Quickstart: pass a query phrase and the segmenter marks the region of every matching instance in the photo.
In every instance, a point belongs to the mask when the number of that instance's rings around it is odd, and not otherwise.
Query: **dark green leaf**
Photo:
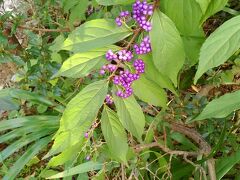
[[[135,1],[133,0],[96,0],[98,4],[106,6],[113,5],[123,4],[121,5],[125,4],[131,4],[131,3]]]
[[[11,89],[10,92],[10,96],[18,99],[22,99],[35,102],[39,102],[38,103],[50,106],[51,106],[55,105],[49,100],[45,97],[36,93],[32,92],[19,89]]]
[[[0,110],[17,110],[19,107],[19,103],[10,96],[11,89],[4,89],[0,90]]]
[[[186,55],[186,63],[188,66],[192,66],[196,64],[199,60],[200,48],[201,50],[202,45],[205,40],[204,36],[193,37],[187,36],[183,36],[182,38]]]
[[[221,159],[216,162],[216,171],[217,179],[222,179],[224,176],[226,174],[231,170],[233,166],[240,162],[240,150],[238,150],[238,151],[234,153],[234,154],[229,157],[225,157]]]
[[[7,130],[24,126],[24,127],[29,126],[40,125],[44,125],[47,121],[48,125],[48,126],[53,125],[58,125],[58,123],[59,117],[55,116],[27,116],[25,117],[21,117],[9,120],[5,120],[0,122],[0,131],[2,131]]]
[[[2,151],[0,153],[0,162],[4,161],[7,158],[15,152],[17,151],[24,146],[32,142],[40,139],[40,138],[50,134],[53,133],[51,130],[45,129],[47,130],[42,131],[39,133],[34,133],[30,134],[25,137],[23,137],[16,141],[12,143],[6,148]]]
[[[18,159],[5,175],[3,178],[3,180],[13,180],[15,179],[17,175],[30,160],[37,154],[50,142],[52,137],[50,136],[49,136],[42,139],[41,139],[34,144],[26,150],[24,154]]]
[[[69,18],[69,22],[71,26],[73,26],[75,21],[79,21],[84,20],[86,19],[85,14],[86,10],[87,11],[89,0],[80,0],[82,1],[78,2],[78,4],[72,8],[71,8],[70,12],[71,11],[70,17]]]

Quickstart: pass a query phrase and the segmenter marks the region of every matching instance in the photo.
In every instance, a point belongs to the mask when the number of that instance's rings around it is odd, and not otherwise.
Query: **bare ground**
[[[8,62],[10,63],[6,63],[0,64],[0,88],[1,90],[4,86],[5,87],[9,86],[12,77],[16,71],[16,67],[15,64]]]

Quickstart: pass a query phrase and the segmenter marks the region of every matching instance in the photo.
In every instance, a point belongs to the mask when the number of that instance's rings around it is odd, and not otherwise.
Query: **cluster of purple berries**
[[[115,54],[114,53],[112,50],[108,50],[105,56],[107,57],[105,58],[109,61],[116,60],[118,59],[118,56]]]
[[[102,67],[99,73],[99,74],[103,75],[107,72],[106,71],[110,72],[114,72],[117,68],[117,66],[112,64],[108,64],[103,66]]]
[[[128,70],[122,70],[122,66],[120,69],[118,64],[129,62],[133,59],[133,52],[124,49],[115,53],[111,50],[106,51],[106,58],[111,64],[105,65],[101,68],[100,73],[102,76],[107,71],[112,72],[114,76],[113,81],[114,84],[120,86],[120,89],[116,93],[116,95],[123,98],[127,98],[133,94],[133,90],[131,86],[134,81],[139,79],[141,74],[145,72],[145,66],[144,62],[140,59],[134,60],[133,66],[136,72],[132,73]],[[134,20],[136,20],[140,27],[146,31],[150,31],[152,28],[152,26],[148,19],[153,13],[153,5],[148,4],[146,0],[141,1],[137,0],[133,5],[133,14],[132,16]],[[140,44],[141,45],[135,44],[134,47],[136,54],[146,54],[151,52],[151,45],[149,36],[146,36]],[[123,22],[131,14],[127,11],[123,11],[116,19],[117,26],[121,26]],[[113,101],[112,97],[108,94],[105,99],[106,104],[112,105]]]
[[[124,98],[126,98],[132,95],[133,93],[133,89],[131,88],[132,82],[140,78],[139,74],[136,73],[136,74],[131,73],[127,70],[123,71],[120,71],[120,74],[119,75],[114,77],[113,82],[116,85],[122,86],[123,90],[118,90],[116,93],[117,96]]]
[[[151,52],[151,45],[149,36],[146,36],[140,44],[140,45],[135,44],[134,47],[136,54],[140,55],[141,54],[146,54],[150,52]]]
[[[152,28],[152,26],[150,22],[148,20],[148,16],[151,16],[153,13],[153,9],[154,9],[153,5],[147,3],[147,0],[139,1],[141,0],[136,0],[132,7],[133,14],[132,16],[134,20],[136,20],[140,27],[149,32]],[[127,11],[122,11],[119,16],[115,19],[115,21],[118,26],[122,26],[122,22],[126,19],[126,17],[130,16],[130,13]]]
[[[110,105],[113,104],[113,100],[112,96],[108,94],[105,99],[106,103],[106,104]]]
[[[128,11],[122,11],[119,16],[115,19],[115,21],[118,26],[122,26],[122,22],[124,18],[128,17],[130,14]]]
[[[145,0],[142,2],[139,0],[137,0],[133,5],[133,19],[135,19],[138,23],[140,27],[147,31],[151,31],[152,27],[151,23],[148,20],[148,16],[151,16],[153,13],[153,5],[147,3],[147,1]]]
[[[141,74],[145,72],[145,66],[144,62],[140,59],[138,59],[134,61],[133,65],[137,74]]]
[[[132,52],[130,51],[125,50],[121,50],[115,54],[111,51],[113,50],[108,50],[106,54],[106,58],[108,61],[117,60],[125,61],[130,62],[132,60],[133,56]]]

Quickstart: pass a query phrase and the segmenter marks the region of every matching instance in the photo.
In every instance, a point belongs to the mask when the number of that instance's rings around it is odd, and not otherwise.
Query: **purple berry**
[[[129,11],[124,11],[120,12],[120,15],[118,16],[122,17],[126,17],[130,15]]]
[[[86,132],[84,135],[84,136],[86,139],[89,138],[89,134]]]
[[[133,65],[135,69],[137,74],[141,74],[144,73],[145,69],[145,65],[143,61],[140,59],[138,59],[134,61]]]
[[[121,50],[117,53],[118,55],[118,59],[124,61],[130,62],[132,60],[133,56],[132,52],[130,51],[125,50]]]
[[[117,59],[117,55],[113,53],[113,51],[112,50],[108,50],[105,56],[107,57],[105,58],[109,61],[116,60]]]
[[[118,16],[115,20],[115,21],[118,26],[122,26],[122,22],[120,18]]]
[[[145,0],[142,2],[138,0],[133,4],[132,9],[133,7],[133,19],[134,19],[138,22],[139,26],[143,28],[144,30],[149,31],[151,30],[151,23],[149,22],[147,22],[147,16],[152,15],[153,13],[153,6],[147,3],[147,1]]]
[[[92,159],[91,158],[88,154],[88,156],[85,157],[87,158],[84,158],[88,161]]]
[[[106,103],[110,105],[113,104],[113,98],[108,94],[105,99]]]
[[[104,75],[105,74],[105,70],[101,69],[99,72],[100,75]]]
[[[125,18],[129,16],[131,14],[127,11],[122,11],[121,13],[120,11],[119,17],[116,18],[115,21],[118,26],[122,26],[122,22],[126,20]]]
[[[140,45],[135,44],[134,47],[136,54],[146,54],[150,52],[151,52],[151,45],[149,36],[146,36],[140,44]]]

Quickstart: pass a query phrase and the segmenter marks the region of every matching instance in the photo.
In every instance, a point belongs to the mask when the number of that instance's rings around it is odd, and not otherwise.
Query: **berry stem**
[[[139,28],[135,30],[134,33],[133,37],[132,38],[129,42],[127,46],[125,48],[127,51],[129,49],[137,37],[141,31],[141,28]]]

